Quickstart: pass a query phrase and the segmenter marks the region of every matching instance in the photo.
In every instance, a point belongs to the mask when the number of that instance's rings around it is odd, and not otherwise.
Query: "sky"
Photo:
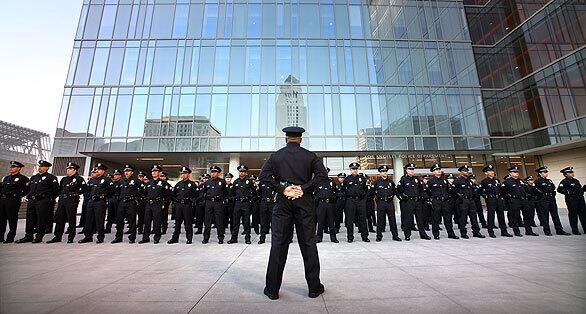
[[[19,0],[17,1],[0,1],[0,120],[48,133],[53,138],[57,121],[76,31],[83,0]]]

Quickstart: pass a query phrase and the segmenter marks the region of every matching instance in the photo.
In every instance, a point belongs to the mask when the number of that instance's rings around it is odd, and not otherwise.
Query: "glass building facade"
[[[560,121],[569,124],[566,132],[583,134],[583,75],[584,17],[580,1],[445,0],[435,1],[298,0],[294,1],[256,0],[219,1],[203,0],[84,0],[55,136],[53,158],[87,157],[119,164],[124,158],[148,162],[159,160],[200,166],[212,163],[231,163],[236,158],[259,165],[266,154],[283,146],[282,128],[291,124],[305,127],[304,146],[324,156],[327,163],[341,168],[358,158],[367,169],[399,158],[425,165],[438,161],[454,167],[462,163],[482,164],[496,161],[494,151],[513,152],[528,146],[526,138],[552,127],[556,129],[549,138],[557,137]],[[564,29],[573,30],[562,41],[551,39]],[[542,26],[536,16],[543,16],[546,26]],[[554,110],[559,103],[569,110]],[[554,62],[567,62],[561,70]]]

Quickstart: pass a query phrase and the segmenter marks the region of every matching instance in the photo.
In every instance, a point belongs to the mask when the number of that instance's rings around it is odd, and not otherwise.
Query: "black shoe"
[[[218,242],[218,244],[223,244],[224,242],[224,240],[223,239],[219,239]]]
[[[133,233],[129,230],[123,233],[125,234],[126,235]]]
[[[539,235],[533,232],[529,232],[529,233],[524,234],[527,236],[539,236]]]
[[[410,230],[413,231],[418,231],[418,228],[416,227],[414,227]]]
[[[149,243],[150,241],[150,239],[144,239],[138,242],[140,244]]]
[[[495,234],[491,232],[490,234],[489,232],[489,237],[492,238],[496,238],[496,235]]]
[[[352,243],[354,239],[352,238],[348,238],[347,241],[348,243]]]
[[[463,239],[469,239],[469,236],[466,234],[461,234],[461,236],[459,236]]]
[[[332,241],[330,242],[335,243],[339,243],[339,240],[336,238],[330,240]]]
[[[323,293],[324,293],[325,289],[326,288],[322,285],[324,284],[320,284],[320,286],[317,291],[310,291],[308,295],[311,298],[316,298]]]
[[[70,244],[74,242],[73,239],[69,239],[68,238],[67,243]]]
[[[104,239],[97,239],[96,244],[100,244],[104,242]]]
[[[431,240],[431,237],[427,235],[423,235],[425,236],[420,237],[421,239],[426,240]]]
[[[279,299],[279,295],[277,294],[272,294],[268,292],[267,288],[265,288],[263,292],[268,298],[272,300],[276,300]]]
[[[122,241],[122,239],[120,238],[115,238],[115,239],[111,241],[111,244],[121,243]]]
[[[166,242],[168,243],[166,244],[173,244],[178,243],[178,239],[174,238],[172,238]]]
[[[77,234],[84,234],[84,233],[83,229],[82,231],[77,232]]]
[[[405,241],[410,241],[410,236],[405,236]]]
[[[192,240],[190,239],[189,238],[186,242],[186,244],[192,244]]]
[[[201,229],[197,229],[194,233],[196,235],[202,234],[202,230]]]
[[[440,240],[440,236],[434,236],[435,241],[436,240]]]
[[[129,244],[134,244],[135,242],[135,240],[134,239],[130,240],[129,238]]]
[[[316,243],[321,243],[322,241],[322,239],[318,239],[320,238],[316,239]]]
[[[86,237],[82,239],[77,242],[81,244],[85,243],[89,243],[93,242],[93,238],[90,238]]]
[[[365,237],[361,239],[363,240],[361,241],[366,242],[370,242],[369,238]]]
[[[556,231],[556,234],[559,235],[570,236],[571,234],[563,230],[561,231]]]
[[[371,228],[370,230],[369,228],[369,233],[376,233],[376,231],[375,230]]]
[[[202,242],[202,244],[206,244],[209,243],[209,239],[203,239]]]
[[[246,244],[251,244],[251,239],[250,238],[246,238],[245,241]]]
[[[448,238],[451,239],[459,239],[459,237],[454,234],[455,235],[449,235]]]
[[[573,231],[572,234],[575,235],[580,235],[582,234],[578,231]]]
[[[393,236],[392,240],[395,241],[400,242],[403,240],[401,238],[397,236]]]
[[[105,234],[110,234],[111,232],[111,226],[110,228],[106,228],[104,231]]]
[[[6,244],[14,242],[14,238],[8,238],[4,240],[3,239],[2,243]]]
[[[480,226],[484,229],[487,229],[488,227],[488,225],[487,224],[483,224]]]
[[[155,244],[159,244],[160,240],[158,239],[154,239],[153,243]]]
[[[258,244],[262,244],[265,243],[265,236],[261,236],[259,239]]]
[[[547,232],[543,234],[546,236],[553,236],[551,232]]]
[[[24,237],[20,239],[15,242],[15,243],[19,244],[24,243],[28,243],[33,241],[33,238],[31,237]]]
[[[473,237],[478,238],[485,238],[485,236],[480,233],[473,233]]]
[[[518,237],[522,237],[521,233],[518,231],[513,233],[515,234],[514,235]]]
[[[376,242],[381,242],[382,241],[382,237],[376,237],[376,241],[375,239]]]
[[[505,233],[501,233],[501,237],[512,237],[514,236],[506,232]]]
[[[47,243],[57,243],[62,242],[62,239],[57,237],[54,237],[54,238],[46,242]]]
[[[238,240],[236,239],[231,239],[227,241],[227,244],[231,244],[238,243]]]

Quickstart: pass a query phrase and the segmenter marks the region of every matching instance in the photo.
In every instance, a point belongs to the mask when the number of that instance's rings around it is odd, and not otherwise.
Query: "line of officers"
[[[83,237],[78,243],[92,242],[97,233],[97,243],[102,243],[115,224],[115,236],[111,243],[121,243],[126,233],[130,243],[136,243],[137,233],[142,235],[141,243],[149,243],[153,234],[154,243],[158,243],[167,230],[169,209],[176,224],[169,244],[178,243],[183,225],[188,245],[192,243],[194,234],[203,234],[203,244],[209,243],[212,226],[217,230],[218,242],[222,245],[227,228],[230,236],[228,244],[237,243],[241,224],[246,244],[251,244],[251,230],[260,235],[258,244],[264,243],[269,230],[276,193],[249,173],[246,165],[238,166],[239,175],[236,179],[229,173],[222,178],[220,166],[212,166],[197,182],[191,180],[191,170],[185,166],[180,168],[180,181],[172,187],[167,181],[167,175],[158,164],[151,169],[151,177],[129,165],[111,175],[106,174],[107,166],[101,163],[96,164],[87,182],[78,172],[80,166],[71,162],[67,164],[67,175],[60,180],[47,171],[52,165],[46,161],[38,161],[38,172],[29,179],[20,173],[23,164],[12,160],[9,170],[10,174],[3,178],[0,190],[0,242],[9,243],[14,241],[21,198],[26,196],[27,202],[25,236],[16,243],[41,243],[45,234],[53,233],[54,237],[46,243],[61,242],[65,233],[69,244],[75,239],[77,208],[83,194],[81,224]],[[467,228],[470,223],[473,237],[484,238],[480,227],[487,228],[490,237],[496,237],[495,229],[499,229],[502,237],[512,237],[507,228],[512,228],[514,236],[522,236],[521,229],[529,236],[538,236],[534,231],[536,214],[545,235],[551,236],[550,215],[556,235],[571,235],[562,228],[555,197],[556,191],[564,195],[572,234],[579,235],[578,221],[584,230],[586,222],[585,187],[575,178],[572,166],[561,170],[565,178],[556,186],[548,177],[549,169],[545,167],[536,168],[537,178],[530,176],[522,180],[517,166],[510,167],[502,183],[496,176],[492,164],[484,167],[485,178],[478,183],[469,166],[459,167],[459,176],[445,175],[438,163],[429,168],[432,175],[420,178],[415,175],[416,164],[406,164],[404,174],[396,185],[388,174],[389,166],[378,167],[380,175],[372,185],[367,176],[359,172],[359,163],[350,163],[351,174],[339,173],[335,181],[332,177],[313,191],[316,204],[315,214],[317,242],[322,242],[324,233],[329,234],[332,242],[338,243],[337,235],[343,222],[347,230],[347,242],[353,242],[355,225],[363,242],[369,242],[369,232],[376,233],[376,241],[381,241],[388,225],[393,240],[400,241],[395,215],[394,198],[399,198],[401,228],[405,240],[409,241],[413,231],[418,231],[420,239],[431,240],[426,231],[431,230],[434,239],[440,239],[441,224],[451,239],[469,238]],[[487,211],[485,218],[480,197],[485,199]],[[459,237],[455,232],[454,223],[459,230]],[[5,238],[7,222],[10,228]]]

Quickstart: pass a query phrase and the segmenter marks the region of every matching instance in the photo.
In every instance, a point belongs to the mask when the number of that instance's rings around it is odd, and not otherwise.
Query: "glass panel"
[[[174,10],[174,5],[156,4],[154,7],[153,19],[152,20],[151,33],[150,38],[170,38],[172,33],[173,26]]]
[[[106,75],[106,85],[118,85],[119,83],[124,52],[124,48],[112,48],[110,52],[107,70]]]
[[[114,118],[114,122],[112,132],[112,136],[126,136],[129,120],[130,111],[131,107],[132,97],[131,95],[119,95],[116,105],[116,110]]]
[[[145,128],[145,115],[147,107],[147,95],[134,95],[132,106],[132,112],[130,118],[130,123],[129,127],[128,136],[142,136],[146,135]]]
[[[102,85],[104,82],[109,52],[109,48],[96,48],[95,52],[90,80],[90,85]]]
[[[185,38],[187,33],[189,8],[187,4],[178,4],[176,6],[174,23],[173,30],[173,38]]]
[[[117,5],[105,5],[103,13],[98,38],[103,39],[108,39],[112,38],[115,23],[115,19],[117,10]]]
[[[94,39],[97,37],[101,19],[102,15],[103,7],[102,5],[90,5],[88,11],[87,18],[84,31],[84,38]]]
[[[217,19],[218,11],[218,5],[216,4],[207,3],[205,6],[205,12],[203,22],[203,32],[202,37],[212,37],[216,36]]]
[[[214,70],[214,84],[226,84],[228,81],[228,77],[229,61],[228,57],[229,53],[229,47],[216,47],[215,63]]]
[[[89,122],[90,114],[92,107],[93,96],[71,96],[71,99],[66,121],[65,130],[64,136],[85,136]]]
[[[127,48],[125,54],[123,66],[122,70],[121,85],[131,85],[135,83],[135,78],[138,59],[139,48]]]
[[[87,85],[89,81],[92,61],[94,53],[94,48],[82,48],[80,51],[79,58],[75,74],[74,83],[76,85]]]
[[[318,5],[314,4],[300,4],[300,31],[299,36],[302,37],[315,38],[319,38],[320,34],[320,30],[319,15],[315,13],[319,12]]]
[[[156,49],[154,61],[153,66],[153,71],[152,76],[151,83],[156,84],[169,84],[173,82],[174,73],[176,58],[176,47],[160,47]]]
[[[114,39],[125,39],[127,36],[128,28],[130,19],[131,9],[131,5],[119,5],[116,20],[116,24],[114,30]]]

